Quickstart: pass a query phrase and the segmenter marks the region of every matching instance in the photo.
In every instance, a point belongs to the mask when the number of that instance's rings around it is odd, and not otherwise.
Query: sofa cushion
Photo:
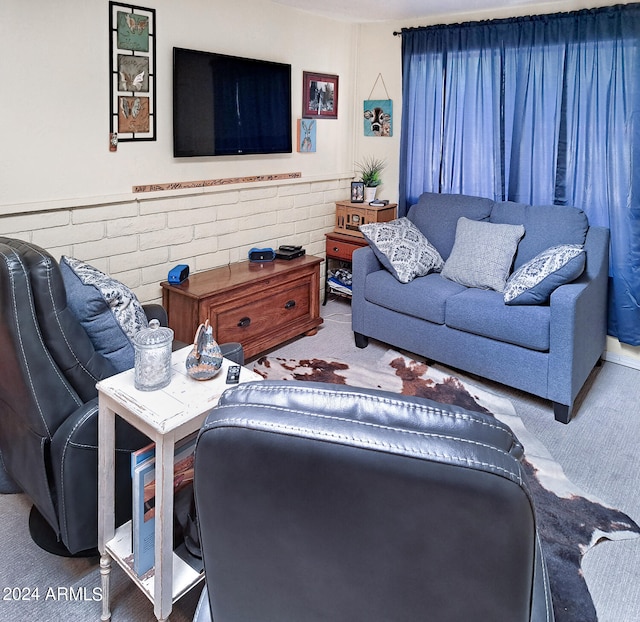
[[[382,264],[402,283],[408,283],[416,277],[425,275],[432,271],[440,271],[444,263],[439,253],[429,242],[416,226],[408,218],[404,217],[388,222],[364,224],[360,226],[360,230]]]
[[[517,246],[524,233],[524,227],[520,225],[494,224],[488,222],[474,221],[463,217],[458,220],[454,245],[442,271],[444,277],[466,286],[476,288],[503,291],[510,272]]]
[[[446,299],[445,323],[448,327],[485,337],[494,340],[513,344],[535,350],[545,352],[549,350],[550,338],[550,307],[545,305],[517,306],[508,306],[504,304],[502,293],[471,288]]]
[[[446,300],[451,296],[465,290],[463,286],[442,278],[440,274],[434,273],[418,278],[407,284],[400,284],[386,269],[370,273],[366,278],[365,288],[365,297],[368,302],[411,316],[429,321],[438,324],[444,324]]]
[[[514,269],[517,269],[548,248],[563,244],[584,244],[589,224],[586,216],[582,210],[574,207],[557,205],[545,206],[533,206],[510,202],[495,203],[490,219],[491,223],[522,224],[525,228],[525,234],[519,244],[514,262]]]
[[[472,220],[488,220],[495,202],[486,198],[457,194],[423,193],[416,204],[411,207],[408,213],[408,217],[422,232],[445,260],[450,254],[454,244],[457,221],[463,216]]]
[[[111,362],[118,372],[132,368],[134,364],[134,348],[131,340],[139,330],[148,326],[147,319],[143,309],[134,293],[122,283],[108,276],[89,264],[73,258],[62,256],[60,266],[67,296],[67,304],[89,336],[96,350]]]
[[[509,277],[504,292],[504,300],[507,305],[515,305],[540,304],[548,302],[552,292],[561,285],[572,281],[582,274],[585,266],[585,254],[583,245],[558,245],[544,251],[528,262],[523,265]]]

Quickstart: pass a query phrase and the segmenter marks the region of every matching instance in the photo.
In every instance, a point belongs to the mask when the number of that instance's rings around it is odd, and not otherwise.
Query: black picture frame
[[[351,182],[351,199],[350,199],[352,203],[364,203],[364,186],[365,188],[364,182],[360,181]]]
[[[137,141],[156,141],[156,38],[155,9],[110,1],[109,7],[110,91],[110,142],[111,150],[116,151],[118,142]]]

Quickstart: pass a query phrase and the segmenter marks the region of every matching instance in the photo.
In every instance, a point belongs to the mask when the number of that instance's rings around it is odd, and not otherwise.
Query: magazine
[[[155,445],[153,444],[132,453],[133,486],[132,527],[133,553],[133,564],[134,570],[138,576],[143,575],[153,568],[155,563]],[[195,445],[197,437],[197,431],[176,443],[175,447],[174,468],[174,495],[183,487],[193,482],[193,466]]]

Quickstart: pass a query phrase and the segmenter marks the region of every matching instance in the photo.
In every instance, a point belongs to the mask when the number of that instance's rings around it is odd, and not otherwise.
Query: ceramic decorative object
[[[134,385],[136,389],[143,391],[153,391],[163,388],[169,384],[171,379],[171,359],[173,332],[170,328],[162,327],[157,319],[149,321],[149,327],[138,331],[133,339],[135,355],[134,364]]]
[[[377,187],[372,187],[366,186],[364,190],[364,199],[366,203],[369,203],[375,200],[377,191]]]
[[[219,371],[221,367],[223,359],[222,353],[219,346],[213,337],[213,332],[208,319],[207,319],[204,324],[200,324],[196,332],[192,350],[188,355],[186,361],[186,367],[188,375],[192,378],[198,380],[207,380],[213,378]]]

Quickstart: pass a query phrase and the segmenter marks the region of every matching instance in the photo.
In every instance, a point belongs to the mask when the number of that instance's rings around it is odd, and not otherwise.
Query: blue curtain
[[[402,30],[403,102],[400,174],[400,215],[424,192],[461,193],[534,204],[562,204],[579,206],[587,213],[590,223],[611,228],[609,333],[625,343],[640,346],[640,3],[566,13]]]

